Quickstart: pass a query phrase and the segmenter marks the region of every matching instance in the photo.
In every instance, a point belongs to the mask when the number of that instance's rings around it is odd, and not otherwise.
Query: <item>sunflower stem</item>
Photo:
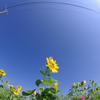
[[[45,80],[48,68],[46,68],[44,78],[43,76],[43,80]],[[42,87],[44,88],[44,83],[42,83]]]

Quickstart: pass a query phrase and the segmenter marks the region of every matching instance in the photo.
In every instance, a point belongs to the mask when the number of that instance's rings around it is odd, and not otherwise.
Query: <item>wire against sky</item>
[[[13,4],[20,3],[27,1],[30,1],[28,0],[21,0],[19,1],[7,4],[8,6]],[[71,1],[70,2],[78,3],[89,6],[90,5],[88,5],[84,3],[79,2],[74,0],[66,0],[67,2]],[[33,0],[32,0],[32,1],[36,2]],[[0,8],[2,8],[1,6]]]
[[[69,3],[57,2],[30,2],[28,3],[24,3],[11,6],[7,7],[8,9],[11,8],[18,6],[27,5],[28,4],[32,4],[45,3],[50,3],[61,4],[73,6],[85,9],[96,13],[100,14],[100,12],[98,12],[92,9],[78,5]]]

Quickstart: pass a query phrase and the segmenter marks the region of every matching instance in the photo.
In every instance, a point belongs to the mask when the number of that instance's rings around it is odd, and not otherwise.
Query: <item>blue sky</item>
[[[59,67],[59,73],[54,73],[50,75],[60,82],[59,87],[60,90],[61,88],[62,94],[66,94],[70,88],[69,86],[73,83],[75,82],[79,82],[83,80],[85,80],[88,82],[92,79],[96,81],[99,86],[100,84],[100,78],[99,80],[100,72],[100,14],[95,13],[88,10],[76,7],[60,4],[47,4],[43,3],[45,4],[33,4],[21,6],[14,7],[7,10],[9,11],[8,15],[2,14],[0,14],[0,68],[5,70],[7,74],[6,79],[13,83],[17,83],[17,85],[21,85],[23,88],[23,90],[27,90],[36,88],[35,82],[37,79],[41,79],[43,78],[41,74],[39,73],[39,69],[43,67],[46,63],[45,58],[48,57],[52,56],[57,62]],[[83,6],[99,11],[100,9],[100,4],[99,0],[61,0],[50,0],[57,2],[57,1],[62,2],[77,4]],[[16,4],[35,1],[36,0],[4,0],[0,2],[0,6],[1,12],[4,6],[4,5],[11,6],[15,4]]]

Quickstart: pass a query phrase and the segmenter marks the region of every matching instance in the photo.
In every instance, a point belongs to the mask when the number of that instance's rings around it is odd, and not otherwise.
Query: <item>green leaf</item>
[[[42,99],[44,100],[50,100],[50,98],[46,97],[44,98]]]
[[[57,92],[60,92],[59,88],[58,90],[57,88]]]
[[[43,80],[42,82],[45,84],[47,84],[51,86],[53,86],[52,81],[50,80]]]
[[[42,100],[41,97],[41,96],[38,92],[36,95],[36,100]]]
[[[42,82],[42,81],[38,79],[38,81],[37,79],[35,83],[38,87]]]
[[[0,75],[0,79],[2,79],[2,75]]]
[[[45,76],[50,76],[50,74],[48,74]]]
[[[47,95],[50,90],[51,89],[47,88],[42,92],[42,95]]]
[[[45,72],[43,72],[40,68],[40,73],[44,75],[46,75]]]
[[[2,88],[5,86],[1,85],[0,86]]]
[[[23,97],[24,96],[28,96],[32,94],[36,89],[32,90],[27,90],[22,92]]]
[[[40,87],[39,90],[42,92],[44,89],[44,87]]]
[[[18,100],[18,98],[13,98],[13,100]]]
[[[6,83],[10,82],[6,80]]]
[[[95,83],[94,85],[93,83],[93,87],[96,87]]]
[[[90,80],[91,83],[95,83],[95,81],[94,80]]]
[[[48,79],[52,81],[59,82],[56,80],[52,77],[51,77]]]
[[[99,88],[100,90],[100,87],[98,87]]]
[[[59,97],[57,95],[49,93],[47,96],[51,99],[49,100],[55,100]]]
[[[46,70],[46,74],[47,73],[53,72],[50,70]]]
[[[51,71],[46,71],[46,73],[40,69],[40,73],[47,76],[50,76],[50,74],[46,74],[48,75],[45,74]]]
[[[56,94],[56,89],[51,87],[50,90],[51,93]]]
[[[47,88],[42,92],[42,96],[48,96],[50,94],[56,94],[56,89],[51,87],[52,88]]]
[[[74,82],[78,84],[79,83],[81,82]]]

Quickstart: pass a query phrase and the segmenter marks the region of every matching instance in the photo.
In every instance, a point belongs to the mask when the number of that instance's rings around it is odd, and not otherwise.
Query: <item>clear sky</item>
[[[81,8],[62,4],[39,3],[37,4],[33,4],[18,6],[11,8],[8,9],[9,12],[8,15],[2,14],[0,14],[0,69],[4,69],[6,71],[7,75],[6,79],[13,83],[17,83],[17,85],[21,85],[23,88],[23,90],[33,89],[36,88],[35,81],[38,79],[42,79],[42,75],[39,73],[39,69],[46,66],[45,65],[46,61],[45,58],[48,57],[52,56],[57,62],[59,67],[59,73],[54,73],[50,75],[60,82],[59,87],[64,95],[70,89],[70,85],[75,82],[79,82],[85,79],[88,83],[90,79],[91,80],[95,80],[100,86],[100,77],[99,79],[100,73],[100,14]],[[50,0],[48,1],[71,3],[86,7],[93,9],[97,11],[100,11],[100,4],[99,0]],[[1,12],[4,7],[5,4],[8,7],[16,4],[36,1],[39,2],[40,0],[2,0],[1,2],[0,0],[0,10]],[[47,0],[42,0],[40,1],[45,1]]]

